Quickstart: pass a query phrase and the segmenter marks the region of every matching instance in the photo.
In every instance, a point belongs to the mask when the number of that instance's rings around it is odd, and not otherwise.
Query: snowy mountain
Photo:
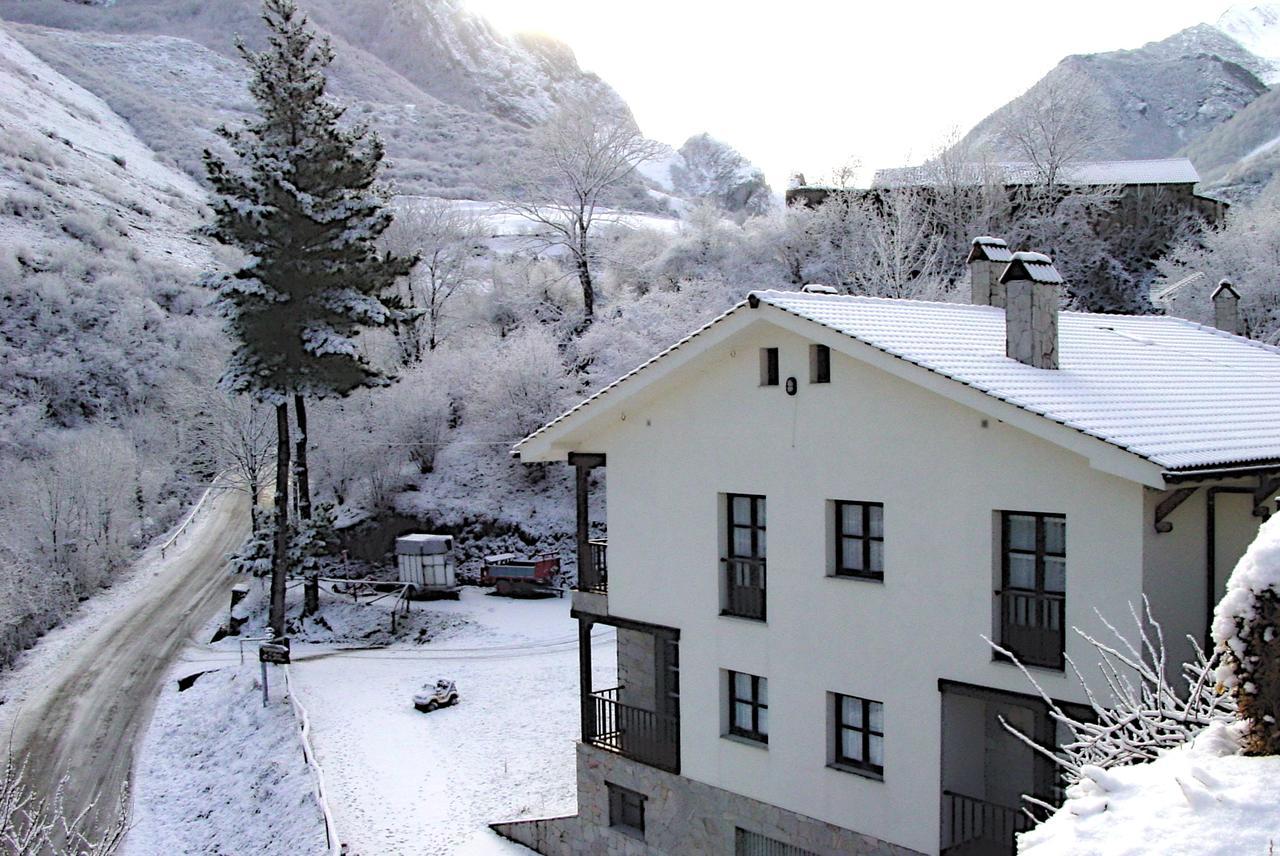
[[[542,35],[507,36],[464,7],[462,0],[308,0],[303,7],[320,32],[332,40],[337,57],[330,71],[331,91],[350,106],[349,115],[374,127],[387,142],[390,178],[403,193],[483,200],[501,197],[500,177],[523,150],[529,128],[552,114],[566,99],[586,97],[625,117],[632,115],[624,100],[598,76],[582,70],[569,46]],[[243,34],[250,46],[261,47],[260,0],[127,0],[94,4],[57,0],[0,0],[0,14],[19,41],[63,74],[106,100],[164,160],[199,178],[203,173],[200,156],[219,124],[238,121],[249,109],[245,69],[234,49],[234,35]],[[638,180],[613,201],[641,211],[662,211],[668,203]]]
[[[489,199],[499,194],[498,177],[524,146],[529,126],[545,118],[568,97],[588,97],[628,116],[627,104],[597,76],[581,71],[569,47],[542,37],[506,37],[454,0],[310,0],[305,8],[321,32],[332,40],[337,56],[330,75],[332,92],[351,106],[348,114],[375,127],[385,140],[391,162],[390,177],[406,193]],[[238,119],[249,108],[245,70],[234,49],[234,36],[241,32],[251,46],[261,47],[260,0],[123,0],[107,5],[86,5],[59,0],[0,0],[0,17],[10,22],[13,35],[63,74],[99,95],[134,126],[141,137],[167,160],[195,176],[201,176],[200,154],[218,124]],[[652,198],[637,185],[621,202],[652,208]]]
[[[1253,5],[1234,5],[1220,16],[1214,26],[1237,41],[1247,50],[1271,66],[1261,77],[1269,86],[1280,82],[1280,3],[1272,2]]]
[[[1270,62],[1259,59],[1222,31],[1208,25],[1197,25],[1140,48],[1066,57],[1027,93],[1060,81],[1071,81],[1070,86],[1089,86],[1095,91],[1101,112],[1110,118],[1102,140],[1089,155],[1099,158],[1153,158],[1170,156],[1214,129],[1268,90],[1260,76],[1272,73]],[[986,148],[1003,158],[1016,158],[1019,154],[1001,140],[1001,126],[1019,99],[987,116],[961,141],[960,146]]]

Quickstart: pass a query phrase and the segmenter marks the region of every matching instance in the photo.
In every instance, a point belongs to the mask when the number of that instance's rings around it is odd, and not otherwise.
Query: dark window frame
[[[768,730],[760,731],[760,711],[770,709],[767,701],[760,701],[761,696],[760,687],[762,681],[767,685],[767,678],[748,673],[726,670],[728,681],[728,734],[767,745],[769,741]],[[751,728],[746,728],[738,725],[736,719],[736,706],[740,703],[748,704],[751,709]],[[740,698],[737,693],[737,676],[749,677],[750,696]]]
[[[607,793],[609,820],[610,827],[630,836],[645,840],[645,804],[647,796],[639,792],[606,781],[605,785]]]
[[[780,382],[780,364],[779,349],[775,347],[760,348],[760,386],[778,386]]]
[[[726,543],[722,563],[724,575],[721,615],[760,621],[767,621],[767,505],[765,496],[740,493],[725,493],[725,507]],[[738,551],[736,534],[741,531],[746,531],[748,545],[743,552]],[[736,508],[739,500],[746,500],[748,508],[745,519],[739,519]]]
[[[845,694],[832,693],[833,705],[834,739],[833,765],[840,767],[853,769],[883,779],[885,765],[871,762],[871,738],[880,737],[882,761],[885,741],[883,729],[884,725],[884,706],[883,702]],[[862,728],[844,724],[843,703],[846,699],[861,704]],[[845,732],[861,735],[862,759],[858,760],[847,756],[843,752]],[[879,705],[881,717],[881,731],[873,730],[871,724],[871,711],[873,705]]]
[[[831,371],[830,350],[829,346],[813,343],[810,347],[810,384],[827,384],[831,382]]]
[[[1025,665],[1061,671],[1065,670],[1066,576],[1066,514],[1060,513],[1007,510],[1000,510],[1001,547],[1001,569],[1000,590],[996,593],[1001,645],[1009,649]],[[1023,597],[1043,601],[1042,608],[1049,609],[1053,601],[1057,600],[1057,627],[1044,626],[1046,632],[1057,631],[1058,637],[1055,657],[1041,657],[1032,652],[1014,650],[1009,640],[1005,638],[1005,610],[1009,608],[1004,602],[1007,597]],[[1012,521],[1015,517],[1033,518],[1035,522],[1035,549],[1014,548],[1011,543]],[[1012,585],[1010,581],[1012,555],[1032,557],[1034,581],[1031,588]],[[1046,520],[1063,520],[1063,544],[1061,553],[1049,551],[1046,542]],[[1046,559],[1061,559],[1063,567],[1063,582],[1061,591],[1046,588]],[[996,651],[994,656],[996,660],[1008,661],[1008,657]]]
[[[835,500],[833,504],[834,514],[833,528],[834,534],[834,576],[884,581],[884,503],[878,502]],[[844,544],[846,540],[861,541],[861,548],[863,569],[845,568],[844,563]],[[844,533],[844,511],[845,507],[860,507],[862,535],[857,535]],[[871,535],[871,508],[880,508],[881,536]],[[878,570],[872,569],[872,543],[881,543],[880,566]]]

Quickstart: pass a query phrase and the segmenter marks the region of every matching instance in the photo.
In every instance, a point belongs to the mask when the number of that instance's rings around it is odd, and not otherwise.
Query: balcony
[[[766,560],[762,558],[728,558],[723,560],[725,577],[725,602],[721,614],[764,621],[766,617]]]
[[[619,701],[620,687],[590,693],[588,706],[583,712],[591,718],[584,725],[584,741],[603,750],[615,752],[630,759],[674,773],[679,771],[679,717],[660,714]]]
[[[589,548],[590,561],[586,567],[579,569],[578,590],[601,594],[607,594],[608,589],[607,584],[607,539],[589,540]]]
[[[1007,589],[997,593],[1000,603],[1000,644],[1024,664],[1060,670],[1064,669],[1065,625],[1063,618],[1065,599],[1064,594],[1014,589]]]
[[[943,840],[942,853],[946,856],[1013,856],[1016,852],[1016,833],[1027,831],[1033,826],[1032,820],[1020,810],[950,791],[943,791]]]

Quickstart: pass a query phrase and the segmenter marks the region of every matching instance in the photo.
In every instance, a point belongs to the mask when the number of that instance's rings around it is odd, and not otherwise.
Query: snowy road
[[[62,777],[68,777],[65,794],[69,815],[73,815],[98,795],[100,809],[108,818],[129,775],[137,740],[151,717],[160,683],[181,650],[225,603],[231,581],[225,571],[225,555],[237,548],[249,530],[245,496],[234,491],[211,495],[207,506],[164,559],[154,547],[140,559],[135,574],[87,603],[84,613],[40,642],[6,681],[5,726],[12,728],[18,757],[27,755],[29,781],[51,791]]]
[[[317,755],[324,768],[339,833],[353,856],[528,853],[524,848],[503,841],[486,829],[494,821],[572,813],[576,805],[574,741],[579,732],[576,623],[568,616],[569,600],[515,601],[467,589],[460,604],[432,604],[433,609],[456,610],[475,622],[466,632],[439,644],[310,656],[298,648],[292,673],[295,691],[310,713]],[[438,676],[455,679],[462,699],[457,706],[426,714],[416,712],[409,701],[414,690]],[[614,635],[602,627],[594,638],[597,685],[612,685]]]

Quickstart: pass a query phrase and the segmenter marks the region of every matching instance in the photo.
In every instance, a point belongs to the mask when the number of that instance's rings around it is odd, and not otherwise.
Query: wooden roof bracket
[[[1253,504],[1253,515],[1265,521],[1270,517],[1272,511],[1267,504],[1268,499],[1280,490],[1280,475],[1267,475],[1263,474],[1258,476],[1258,485],[1252,492]]]
[[[1169,515],[1192,495],[1197,491],[1198,487],[1184,487],[1168,490],[1163,492],[1154,512],[1154,528],[1157,533],[1163,534],[1171,532],[1173,528],[1172,523],[1166,520]]]

